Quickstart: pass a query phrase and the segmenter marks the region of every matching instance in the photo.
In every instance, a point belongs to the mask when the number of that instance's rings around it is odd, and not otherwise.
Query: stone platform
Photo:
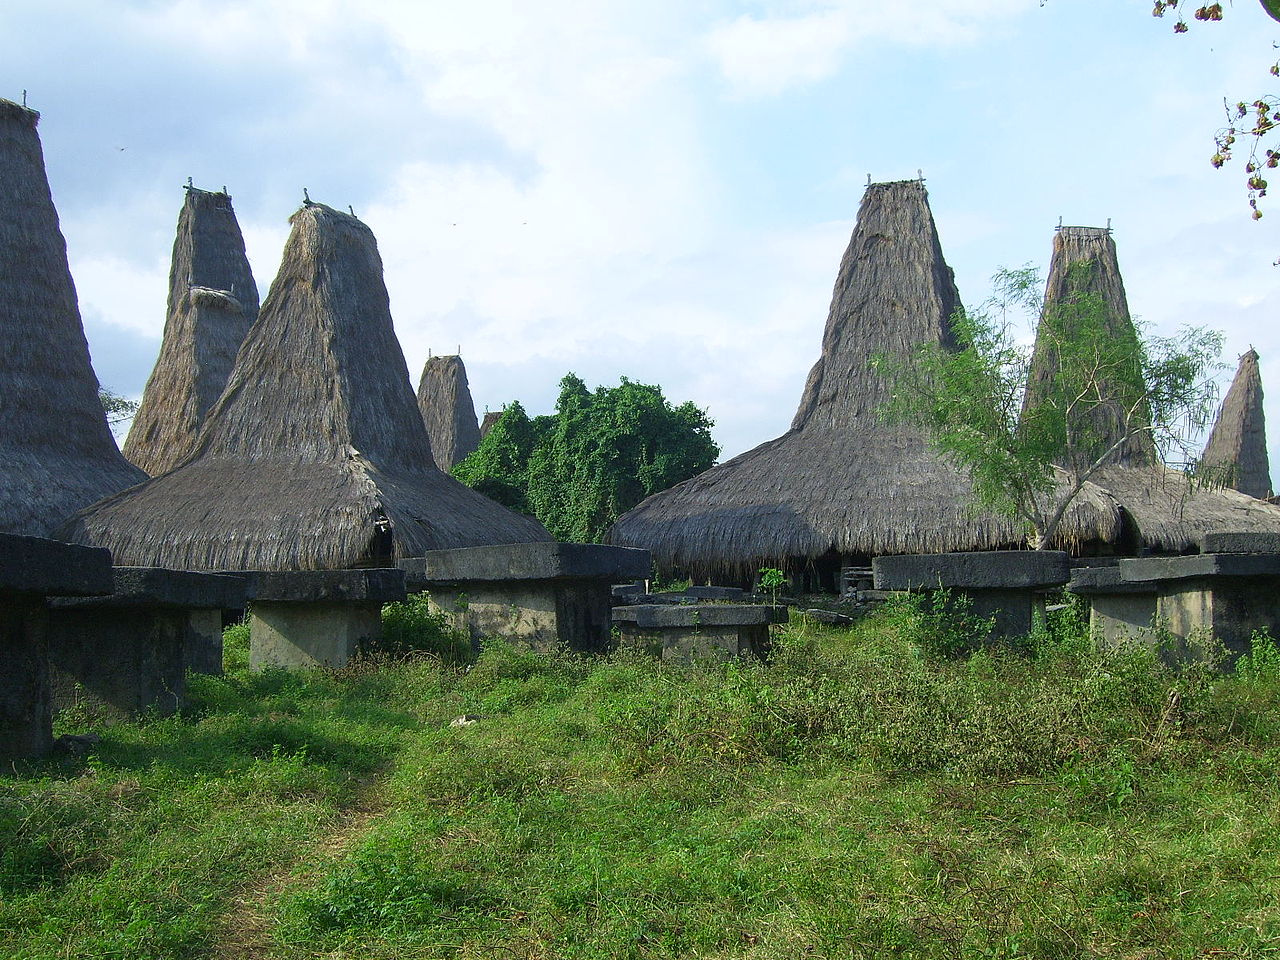
[[[87,596],[112,592],[111,558],[108,551],[39,538],[0,533],[0,762],[44,755],[52,746],[52,702],[48,663],[48,614],[45,599],[50,596]]]
[[[344,666],[362,643],[381,637],[381,605],[402,600],[406,597],[404,572],[393,567],[355,570],[264,572],[249,573],[250,665],[254,670],[270,666],[296,668]]]
[[[646,650],[665,659],[693,659],[704,657],[764,656],[767,651],[770,624],[787,622],[788,612],[786,607],[721,603],[685,605],[628,605],[616,607],[612,614],[613,622],[620,632],[622,644]]]
[[[582,652],[603,652],[610,646],[613,584],[648,576],[652,564],[647,550],[603,545],[538,542],[433,551],[421,557],[402,560],[399,565],[405,571],[407,587],[412,592],[429,592],[433,608],[449,615],[456,627],[467,631],[477,645],[486,637],[499,637],[522,642],[542,651],[565,647]]]
[[[112,719],[129,718],[149,709],[166,715],[185,705],[186,672],[221,673],[222,611],[244,608],[246,588],[244,577],[143,567],[115,567],[113,589],[109,595],[86,598],[54,598],[49,601],[49,658],[54,710],[80,706]]]

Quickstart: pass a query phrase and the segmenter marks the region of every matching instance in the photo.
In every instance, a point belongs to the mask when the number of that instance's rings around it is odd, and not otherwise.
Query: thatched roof
[[[122,457],[109,430],[91,363],[63,238],[49,188],[37,128],[39,113],[9,101],[0,99],[0,532],[46,537],[76,510],[146,478]]]
[[[479,433],[481,439],[487,436],[490,431],[502,416],[504,410],[494,411],[486,411],[480,426]]]
[[[968,480],[929,446],[921,429],[883,423],[879,411],[887,397],[887,383],[869,367],[878,352],[907,356],[921,343],[955,344],[950,319],[960,304],[951,271],[944,261],[923,183],[909,181],[869,185],[839,270],[823,340],[822,355],[811,372],[789,432],[646,500],[619,519],[610,534],[611,543],[649,548],[659,563],[699,574],[744,569],[789,557],[817,557],[832,551],[849,556],[998,548],[1021,543],[1024,532],[1010,520],[975,514],[969,507]],[[1068,517],[1068,537],[1110,539],[1118,533],[1120,518],[1112,502],[1091,489]]]
[[[169,279],[168,308],[161,349],[122,451],[131,461],[154,477],[173,468],[191,452],[205,416],[224,389],[241,344],[259,311],[258,293],[229,195],[188,187],[179,217]]]
[[[1096,295],[1105,309],[1104,326],[1109,340],[1131,344],[1137,354],[1138,338],[1130,315],[1113,238],[1108,228],[1065,226],[1055,232],[1052,258],[1044,299],[1044,309],[1038,328],[1024,407],[1044,400],[1059,362],[1054,344],[1077,335],[1070,326],[1077,318],[1065,305],[1078,295]],[[1078,435],[1092,439],[1084,458],[1089,464],[1124,434],[1122,406],[1119,402],[1093,408],[1069,426]],[[1132,466],[1159,462],[1152,438],[1145,432],[1130,438],[1109,458],[1109,462]],[[1112,396],[1137,396],[1132,385],[1117,382],[1102,385]],[[1141,378],[1135,367],[1134,378]]]
[[[1258,366],[1258,354],[1252,348],[1242,356],[1235,376],[1219,411],[1200,461],[1202,466],[1210,468],[1211,475],[1224,474],[1227,485],[1252,497],[1266,498],[1272,495],[1271,478],[1267,448],[1262,384]]]
[[[417,403],[426,427],[436,465],[444,472],[449,472],[455,464],[477,449],[481,439],[464,363],[459,355],[430,357],[424,366],[417,394]]]
[[[207,417],[191,457],[173,471],[83,511],[64,532],[71,539],[110,547],[119,563],[191,569],[317,569],[386,564],[435,549],[551,539],[540,523],[497,505],[436,469],[392,324],[380,257],[372,231],[357,219],[316,203],[295,212],[280,270],[237,359],[224,392]]]

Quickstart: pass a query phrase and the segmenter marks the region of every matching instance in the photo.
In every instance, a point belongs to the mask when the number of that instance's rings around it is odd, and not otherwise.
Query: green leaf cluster
[[[702,472],[714,464],[720,450],[710,436],[711,419],[690,401],[674,407],[665,399],[659,386],[637,383],[623,376],[618,385],[590,389],[572,372],[562,379],[555,413],[530,419],[519,403],[511,403],[475,452],[454,467],[453,474],[467,485],[508,506],[536,516],[559,541],[599,542],[617,517],[647,497]]]

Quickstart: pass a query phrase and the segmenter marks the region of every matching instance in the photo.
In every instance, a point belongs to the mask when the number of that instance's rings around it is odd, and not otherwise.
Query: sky
[[[708,410],[725,459],[786,431],[821,343],[834,278],[866,183],[924,176],[944,252],[966,304],[985,300],[996,269],[1033,263],[1046,270],[1057,223],[1113,227],[1131,310],[1155,335],[1172,336],[1189,323],[1224,332],[1223,391],[1243,350],[1260,351],[1274,463],[1280,452],[1280,195],[1262,199],[1263,219],[1250,220],[1240,161],[1217,172],[1209,163],[1225,100],[1251,99],[1270,90],[1280,26],[1247,0],[1180,36],[1150,14],[1151,0],[538,0],[270,0],[7,0],[0,8],[0,95],[42,111],[40,133],[97,376],[115,392],[139,398],[159,349],[174,231],[186,181],[231,193],[260,292],[265,298],[305,186],[313,199],[356,212],[378,236],[395,323],[414,385],[428,355],[462,351],[478,413],[519,399],[531,414],[551,412],[561,376],[572,370],[591,385],[638,379]]]

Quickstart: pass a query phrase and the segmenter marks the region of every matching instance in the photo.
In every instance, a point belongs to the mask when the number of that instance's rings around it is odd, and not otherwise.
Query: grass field
[[[445,658],[408,654],[414,622],[391,624],[396,655],[375,655],[339,672],[249,674],[243,664],[243,629],[230,631],[226,678],[193,678],[194,705],[183,716],[95,728],[86,717],[64,727],[103,735],[91,756],[29,764],[0,777],[0,956],[17,958],[418,957],[1280,957],[1280,656],[1263,641],[1232,677],[1203,666],[1172,673],[1144,649],[1096,653],[1071,620],[1031,637],[1021,650],[956,655],[966,626],[922,608],[899,604],[846,631],[819,630],[796,619],[777,639],[770,663],[667,665],[623,653],[603,660],[540,656],[493,642],[473,665],[447,636],[430,642]]]

